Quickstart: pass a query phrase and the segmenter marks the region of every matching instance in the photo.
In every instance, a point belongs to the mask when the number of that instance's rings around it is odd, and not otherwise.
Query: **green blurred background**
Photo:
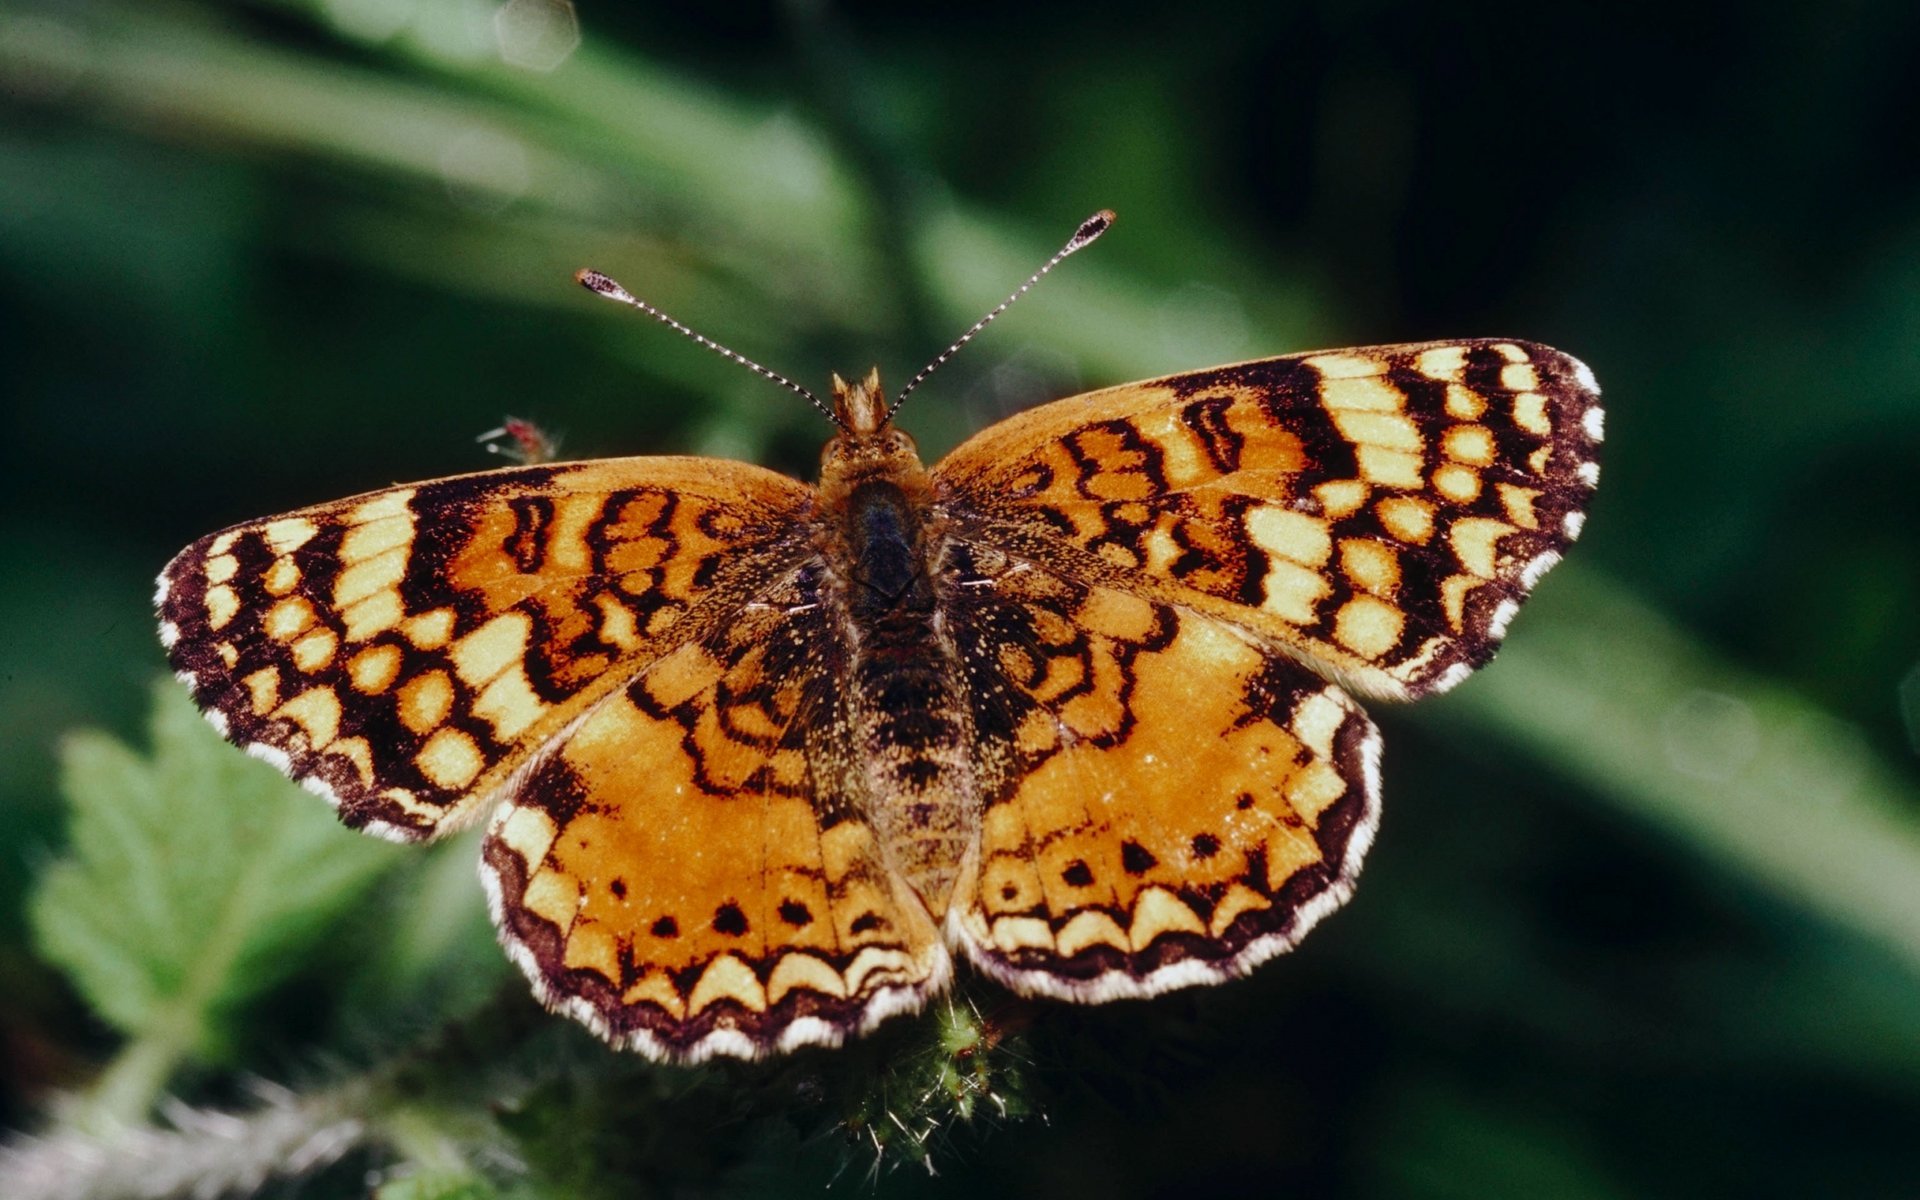
[[[1910,4],[1574,5],[975,3],[937,17],[898,3],[581,7],[485,0],[0,1],[0,1068],[5,1124],[33,1128],[54,1090],[82,1087],[116,1042],[33,945],[22,915],[36,873],[66,845],[55,746],[82,725],[137,739],[160,655],[148,609],[152,575],[176,548],[216,526],[372,487],[491,465],[475,437],[511,412],[561,432],[568,455],[693,452],[745,457],[807,475],[826,427],[797,399],[572,285],[575,269],[595,265],[698,329],[811,386],[877,364],[896,387],[1103,206],[1120,222],[917,394],[903,419],[931,452],[1028,403],[1129,379],[1320,346],[1493,334],[1558,344],[1593,365],[1609,407],[1604,479],[1582,545],[1546,582],[1489,671],[1419,710],[1384,711],[1386,822],[1356,900],[1295,953],[1233,988],[1092,1012],[1047,1009],[1031,1067],[1045,1112],[883,1185],[927,1194],[1461,1196],[1920,1196],[1920,152],[1920,10]],[[175,1079],[184,1095],[217,1103],[237,1071],[318,1076],[352,999],[322,959],[263,1009],[244,1045]],[[845,1165],[812,1142],[759,1191],[810,1190]],[[1125,1047],[1104,1074],[1044,1049],[1062,1036]],[[445,919],[476,922],[478,888],[458,883]]]

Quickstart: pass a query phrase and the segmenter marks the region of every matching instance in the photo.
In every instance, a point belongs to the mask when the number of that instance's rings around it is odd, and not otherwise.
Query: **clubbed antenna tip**
[[[988,325],[1023,296],[1045,275],[1067,257],[1088,245],[1108,229],[1116,218],[1112,211],[1103,209],[1084,220],[1063,247],[1005,300],[981,319],[909,381],[901,390],[886,414],[889,421],[910,393]]]
[[[614,279],[596,270],[584,268],[575,274],[576,281],[589,290],[601,296],[633,307],[651,316],[701,345],[800,395],[837,425],[842,424],[834,413],[810,391],[780,374],[698,333],[654,306],[637,298]]]

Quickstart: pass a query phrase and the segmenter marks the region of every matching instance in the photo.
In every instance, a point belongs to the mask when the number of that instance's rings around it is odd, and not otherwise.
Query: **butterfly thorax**
[[[831,440],[823,452],[817,511],[821,552],[828,566],[829,591],[852,659],[843,698],[850,715],[852,765],[846,782],[874,828],[884,857],[937,917],[945,910],[976,837],[979,809],[967,751],[971,737],[954,649],[940,627],[937,567],[945,537],[932,505],[933,487],[911,438],[888,424],[885,399],[876,372],[854,385],[835,378],[835,410],[845,432]]]

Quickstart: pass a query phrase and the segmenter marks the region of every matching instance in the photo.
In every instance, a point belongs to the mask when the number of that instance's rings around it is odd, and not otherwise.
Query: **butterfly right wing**
[[[1357,692],[1410,699],[1450,687],[1491,657],[1521,601],[1579,533],[1599,473],[1594,458],[1602,433],[1597,384],[1584,364],[1549,347],[1514,341],[1474,340],[1340,350],[1250,362],[1117,387],[1040,406],[985,430],[953,451],[933,472],[963,536],[1027,554],[1076,576],[1190,606],[1256,630]]]
[[[512,468],[387,489],[225,529],[185,548],[162,573],[156,602],[170,662],[224,736],[332,801],[346,824],[398,840],[426,839],[466,823],[553,738],[647,661],[724,617],[725,599],[751,591],[748,569],[779,570],[811,505],[811,489],[788,477],[742,463],[702,458],[638,458]]]

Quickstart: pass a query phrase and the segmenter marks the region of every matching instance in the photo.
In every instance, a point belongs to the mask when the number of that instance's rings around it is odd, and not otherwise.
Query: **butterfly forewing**
[[[1328,675],[1369,694],[1407,699],[1449,687],[1491,657],[1520,601],[1578,534],[1596,479],[1601,420],[1592,373],[1565,353],[1524,342],[1485,340],[1352,349],[1264,360],[1134,384],[1056,402],[1003,421],[963,444],[935,468],[944,495],[974,536],[1024,547],[1064,569],[1213,612],[1265,633]]]
[[[664,458],[508,469],[399,487],[233,527],[199,540],[178,555],[161,576],[158,604],[171,663],[225,736],[331,799],[349,824],[403,840],[430,837],[481,815],[481,803],[581,712],[623,681],[616,664],[649,659],[723,614],[681,621],[712,596],[733,596],[763,563],[778,563],[811,492],[802,484],[758,467],[716,460]]]

